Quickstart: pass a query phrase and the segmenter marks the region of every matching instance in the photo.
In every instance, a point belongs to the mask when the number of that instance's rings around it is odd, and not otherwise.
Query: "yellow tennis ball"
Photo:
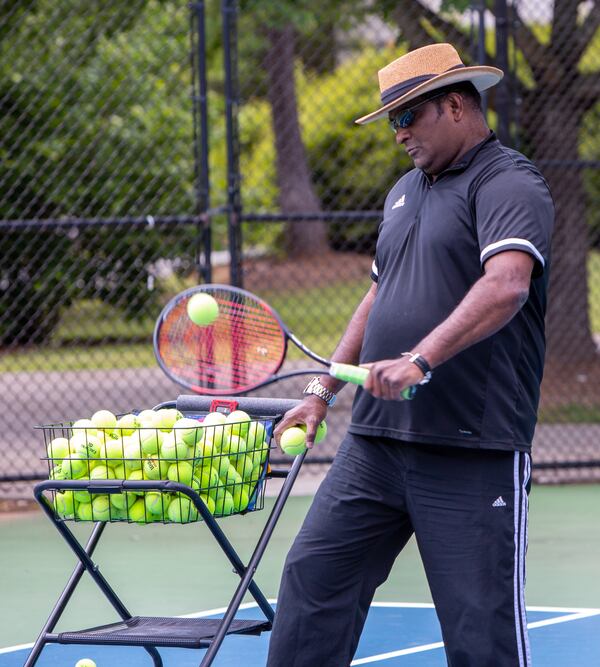
[[[206,293],[196,293],[187,301],[187,312],[190,319],[193,323],[199,326],[207,326],[213,323],[216,319],[219,313],[219,308],[216,300],[210,295]]]
[[[306,448],[306,434],[302,428],[294,426],[287,429],[282,433],[280,440],[280,445],[283,451],[287,454],[294,456],[301,454]]]
[[[324,440],[327,435],[327,426],[325,421],[322,421],[317,428],[314,441],[315,444],[318,444]],[[306,425],[301,425],[300,427],[306,433],[307,428]]]
[[[111,412],[107,410],[99,410],[93,414],[90,421],[92,422],[94,428],[99,429],[112,431],[116,427],[117,423],[117,419],[115,415]]]
[[[82,658],[84,659],[80,659],[76,664],[75,667],[96,667],[96,663],[91,659],[87,658]]]

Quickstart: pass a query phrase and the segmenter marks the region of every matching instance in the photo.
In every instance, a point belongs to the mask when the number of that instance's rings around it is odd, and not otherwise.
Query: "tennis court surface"
[[[372,604],[367,622],[353,665],[381,664],[390,667],[442,667],[446,664],[438,622],[432,605],[424,603],[404,603],[384,602]],[[600,659],[600,609],[532,607],[527,610],[533,664],[548,667],[597,667]],[[52,645],[46,648],[37,664],[41,667],[60,667],[71,665],[84,656],[94,659],[98,667],[125,665],[132,667],[151,665],[152,661],[142,649],[126,647],[94,647]],[[259,667],[265,664],[269,633],[265,633],[259,638],[229,636],[213,665],[221,667]],[[190,667],[199,664],[204,651],[179,649],[160,649],[165,666]],[[4,649],[0,654],[0,667],[21,667],[30,648],[22,646]],[[239,611],[239,618],[256,618],[255,604],[249,604]],[[194,616],[219,616],[224,609],[204,612]]]

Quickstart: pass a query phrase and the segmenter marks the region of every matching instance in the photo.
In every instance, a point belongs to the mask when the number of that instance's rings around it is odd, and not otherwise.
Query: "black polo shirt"
[[[361,363],[399,357],[402,352],[409,351],[448,316],[483,273],[484,261],[505,250],[520,250],[533,256],[535,263],[528,300],[514,318],[497,333],[463,351],[435,369],[431,383],[420,388],[412,402],[381,401],[359,387],[354,402],[350,431],[357,434],[389,437],[413,442],[524,451],[530,450],[536,418],[545,349],[544,320],[551,234],[554,220],[554,208],[548,186],[536,167],[519,152],[503,147],[493,134],[432,182],[419,168],[409,172],[396,183],[386,198],[383,221],[380,226],[372,277],[377,283],[377,293],[368,318],[360,358]]]

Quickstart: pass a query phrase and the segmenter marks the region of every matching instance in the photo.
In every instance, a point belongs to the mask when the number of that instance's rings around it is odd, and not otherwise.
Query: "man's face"
[[[432,99],[403,106],[390,112],[389,118],[396,135],[396,143],[404,145],[406,152],[413,161],[414,165],[429,174],[435,176],[448,166],[453,158],[454,154],[455,125],[447,107],[447,101],[445,96],[439,96]],[[404,124],[408,127],[400,127]]]

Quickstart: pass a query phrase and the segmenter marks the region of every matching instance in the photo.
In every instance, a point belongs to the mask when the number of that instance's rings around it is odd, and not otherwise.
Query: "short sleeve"
[[[509,250],[520,250],[528,253],[535,259],[534,277],[538,277],[543,273],[548,261],[554,220],[554,205],[547,185],[542,176],[527,167],[516,167],[511,170],[505,170],[494,175],[478,187],[475,196],[475,208],[477,231],[480,253],[480,262],[482,267],[489,258],[498,253]]]
[[[377,261],[376,257],[373,261],[371,268],[371,272],[370,276],[373,282],[377,283],[378,281],[378,270]]]

